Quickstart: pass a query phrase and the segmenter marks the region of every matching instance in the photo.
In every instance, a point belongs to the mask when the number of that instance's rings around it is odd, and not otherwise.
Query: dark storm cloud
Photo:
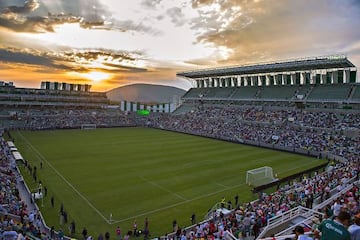
[[[131,53],[123,51],[108,51],[105,49],[98,50],[94,50],[88,49],[90,50],[83,50],[79,52],[66,52],[64,55],[67,61],[76,62],[82,59],[86,62],[90,62],[98,60],[100,58],[102,59],[104,67],[111,67],[111,69],[106,68],[98,69],[103,71],[116,73],[125,72],[145,72],[148,70],[145,68],[141,68],[137,67],[129,66],[125,63],[135,63],[137,59],[141,58],[143,53],[139,52],[131,52]],[[95,70],[97,69],[92,69]]]
[[[51,69],[56,70],[83,72],[87,72],[89,69],[94,70],[99,70],[107,72],[116,73],[127,72],[125,73],[134,72],[146,72],[148,69],[129,66],[129,63],[135,62],[137,58],[139,58],[141,53],[137,52],[132,53],[124,52],[115,52],[103,50],[93,50],[87,49],[76,52],[77,51],[70,51],[62,53],[57,53],[43,52],[32,50],[25,52],[20,49],[12,48],[0,49],[0,62],[11,64],[19,64],[39,67],[36,72],[51,73]],[[101,58],[103,63],[102,63],[104,67],[85,67],[100,58]]]
[[[44,53],[38,53],[38,54],[27,52],[22,52],[18,49],[0,49],[0,62],[9,63],[22,64],[43,66],[51,68],[66,70],[70,70],[71,68],[70,67],[63,64],[55,62],[58,60],[58,59],[48,55]]]
[[[52,27],[48,25],[48,21],[45,17],[39,16],[29,15],[39,7],[39,2],[36,0],[29,0],[21,3],[14,1],[20,5],[5,5],[11,3],[5,1],[0,4],[0,26],[13,30],[17,32],[28,32],[49,31],[53,31]]]
[[[31,12],[35,10],[39,7],[39,2],[36,0],[28,0],[27,2],[26,0],[22,6],[15,5],[11,5],[5,8],[3,11],[4,14],[16,13],[17,14],[22,14]]]
[[[117,61],[130,61],[128,62],[134,61],[138,58],[144,53],[140,52],[136,52],[116,51],[104,49],[83,49],[79,51],[68,51],[63,54],[67,59],[67,60],[74,61],[77,59],[85,59],[89,61],[97,60],[100,56],[101,57],[106,61],[111,59],[112,61],[116,60]]]
[[[21,21],[17,21],[14,19],[10,19],[4,18],[0,16],[0,26],[10,29],[16,32],[34,32],[53,31],[52,27],[47,25],[47,20],[43,18],[39,17],[35,18],[27,18]]]
[[[108,67],[117,68],[112,70],[107,70],[105,71],[117,73],[123,72],[121,73],[128,72],[138,73],[141,72],[147,72],[148,70],[149,69],[136,67],[127,66],[119,64],[108,63],[104,63],[105,66],[110,66]]]
[[[260,59],[279,59],[294,56],[308,56],[330,54],[341,49],[344,44],[350,45],[360,40],[360,31],[357,30],[360,23],[359,1],[351,0],[319,0],[315,1],[307,0],[300,1],[294,0],[257,0],[194,0],[191,5],[198,10],[199,17],[192,19],[192,29],[199,30],[197,43],[209,43],[230,49],[232,53],[229,58],[225,59],[225,64],[233,64],[262,61]],[[201,7],[217,3],[221,11],[215,9],[205,10]]]
[[[80,27],[88,29],[99,29],[121,31],[135,31],[144,32],[156,35],[158,32],[152,27],[147,25],[144,22],[136,23],[130,20],[118,20],[113,17],[110,10],[98,0],[36,0],[22,1],[16,0],[14,1],[4,0],[0,2],[0,26],[18,32],[29,32],[33,33],[46,32],[54,32],[54,25],[59,25],[67,23],[79,23]],[[156,4],[162,2],[159,0],[154,1],[145,1],[144,4]]]
[[[10,2],[5,1],[0,4],[0,26],[10,29],[17,32],[50,32],[54,31],[53,26],[59,24],[74,22],[80,22],[84,19],[82,17],[78,17],[71,15],[65,15],[64,13],[56,14],[51,14],[51,12],[45,12],[43,7],[38,0],[30,0],[22,3],[22,4],[17,1],[18,5],[6,5]]]

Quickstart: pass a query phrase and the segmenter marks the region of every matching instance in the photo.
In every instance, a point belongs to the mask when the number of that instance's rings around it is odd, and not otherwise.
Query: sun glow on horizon
[[[78,77],[84,78],[92,81],[96,83],[105,80],[110,79],[112,76],[113,75],[108,73],[97,71],[89,71],[91,72],[81,73],[76,72],[68,73],[73,76],[75,76],[74,75]]]

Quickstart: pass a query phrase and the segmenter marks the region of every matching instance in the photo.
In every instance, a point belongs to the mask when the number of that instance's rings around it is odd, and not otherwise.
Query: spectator
[[[334,219],[336,220],[328,220],[330,219],[325,220],[319,225],[318,229],[321,233],[321,237],[320,240],[350,240],[350,234],[347,229],[348,226],[351,218],[350,214],[347,212],[343,211],[339,213],[339,215]]]
[[[313,240],[313,238],[309,237],[304,234],[305,232],[304,233],[304,228],[301,226],[299,225],[295,227],[294,232],[296,236],[296,238],[294,239],[301,240]]]
[[[354,222],[350,227],[349,225],[348,231],[350,232],[351,240],[360,240],[360,212],[358,213],[354,216]]]

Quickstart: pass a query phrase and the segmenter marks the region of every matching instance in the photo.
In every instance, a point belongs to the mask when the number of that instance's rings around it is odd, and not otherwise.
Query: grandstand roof
[[[254,74],[265,73],[278,72],[301,71],[321,69],[342,68],[353,68],[356,66],[348,60],[346,56],[342,55],[331,55],[333,56],[328,56],[309,58],[305,58],[293,60],[281,61],[251,65],[246,65],[227,67],[198,70],[177,73],[177,76],[181,76],[191,78],[205,77],[216,76],[237,75]]]

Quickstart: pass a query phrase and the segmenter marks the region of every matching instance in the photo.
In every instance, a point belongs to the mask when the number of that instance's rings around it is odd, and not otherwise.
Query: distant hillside
[[[108,98],[112,101],[119,102],[123,100],[134,102],[149,103],[165,103],[172,102],[175,95],[179,97],[183,96],[186,92],[185,90],[174,87],[160,85],[142,84],[134,84],[120,87],[111,90],[106,93]]]

